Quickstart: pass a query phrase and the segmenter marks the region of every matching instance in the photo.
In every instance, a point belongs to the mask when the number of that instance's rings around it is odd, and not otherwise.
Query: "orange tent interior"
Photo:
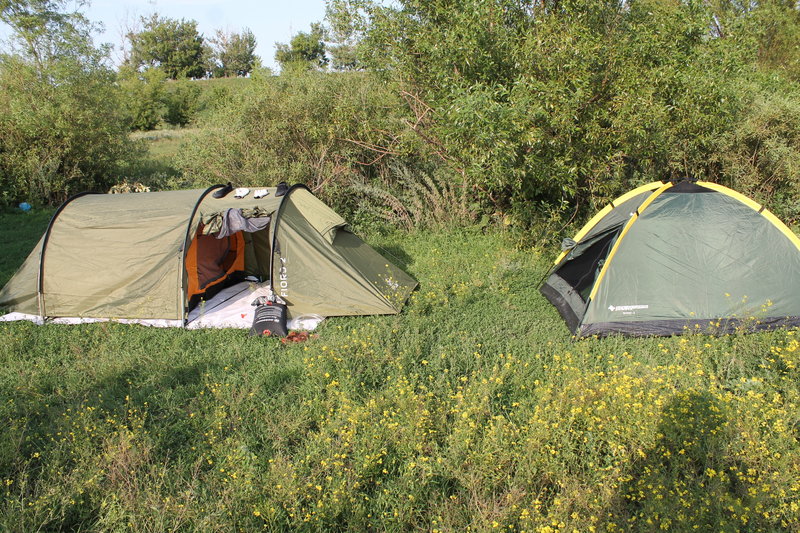
[[[207,290],[224,281],[235,272],[241,272],[245,270],[245,243],[242,231],[218,240],[215,234],[202,235],[202,224],[190,245],[185,260],[185,264],[188,277],[187,297],[191,300],[198,296],[202,296]]]

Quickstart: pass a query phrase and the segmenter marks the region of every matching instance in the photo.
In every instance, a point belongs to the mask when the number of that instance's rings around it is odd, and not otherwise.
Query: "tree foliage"
[[[202,36],[197,30],[197,23],[192,20],[178,20],[162,17],[154,13],[150,17],[141,17],[142,31],[129,33],[127,37],[131,48],[128,63],[136,69],[146,69],[158,67],[171,79],[190,77],[205,77],[207,70],[207,50]]]
[[[161,122],[166,109],[165,103],[166,93],[166,75],[159,69],[150,69],[140,72],[128,66],[122,66],[119,72],[118,81],[122,97],[122,109],[132,130],[151,130],[156,128]]]
[[[196,83],[185,79],[169,83],[164,100],[166,108],[163,117],[164,121],[171,125],[183,127],[186,126],[194,120],[200,105],[200,100],[201,90]]]
[[[770,209],[783,220],[794,225],[800,223],[800,128],[800,92],[787,86],[783,91],[766,93],[759,91],[732,130],[726,133],[721,141],[720,162],[726,181],[736,189],[746,191],[760,202],[768,203]]]
[[[337,0],[329,5],[328,19],[333,29],[356,40],[358,61],[397,84],[406,102],[407,124],[433,155],[464,179],[490,211],[511,213],[524,222],[582,210],[589,212],[608,199],[642,181],[688,177],[730,182],[731,139],[756,100],[767,101],[781,83],[761,84],[757,70],[791,77],[796,59],[797,8],[784,0],[766,0],[759,4],[680,2],[641,0],[623,3],[597,0],[540,1],[536,0],[402,0],[386,3],[363,0]]]
[[[330,0],[325,27],[318,23],[277,47],[275,57],[284,72],[276,81],[260,76],[241,96],[218,99],[227,103],[214,114],[213,132],[188,148],[182,165],[202,180],[225,181],[232,175],[280,177],[303,181],[325,192],[341,188],[383,198],[395,213],[402,213],[402,190],[459,191],[464,204],[480,206],[488,215],[529,225],[539,220],[566,219],[594,211],[600,204],[643,181],[689,177],[725,182],[765,202],[780,201],[782,217],[800,222],[800,156],[797,82],[800,78],[800,10],[793,1],[672,0],[561,0],[553,3],[534,0]],[[118,77],[125,96],[121,104],[107,87],[99,91],[134,128],[152,128],[161,121],[182,125],[191,121],[201,100],[196,86],[166,80],[204,75],[209,69],[222,76],[244,74],[253,69],[255,40],[251,32],[216,34],[213,59],[194,23],[153,16],[142,19],[144,30],[130,33],[131,60]],[[15,29],[14,70],[24,64],[38,74],[38,82],[65,92],[53,64],[70,65],[109,81],[102,53],[90,45],[88,24],[78,13],[68,12],[65,0],[0,0],[0,17]],[[329,65],[335,70],[366,71],[324,75]]]
[[[90,33],[93,27],[79,10],[86,4],[86,0],[71,2],[64,0],[0,0],[0,20],[11,28],[12,52],[35,64],[39,70],[44,70],[50,62],[59,58],[71,57],[91,61],[97,59],[97,51],[91,44]]]
[[[326,7],[326,35],[328,42],[327,47],[331,60],[331,67],[336,70],[356,70],[364,67],[359,58],[359,44],[364,37],[365,23],[363,13],[359,13],[358,9],[351,6],[347,0],[329,0]]]
[[[241,33],[229,32],[217,30],[215,36],[211,41],[214,65],[213,72],[215,77],[245,76],[249,74],[258,66],[259,60],[255,54],[256,44],[255,35],[246,27]]]
[[[2,19],[10,22],[14,32],[13,39],[20,47],[13,52],[0,55],[0,106],[4,111],[0,116],[0,203],[25,200],[38,204],[59,202],[77,191],[103,188],[113,181],[117,172],[133,156],[133,148],[127,136],[128,127],[122,112],[114,72],[105,65],[105,52],[92,47],[86,22],[79,14],[59,11],[67,3],[54,1],[2,3]]]
[[[276,46],[275,59],[283,69],[295,65],[299,65],[303,67],[322,68],[328,64],[328,59],[325,44],[323,40],[324,34],[324,30],[321,24],[316,23],[311,25],[311,30],[308,32],[299,32],[291,39],[289,44],[279,43]]]

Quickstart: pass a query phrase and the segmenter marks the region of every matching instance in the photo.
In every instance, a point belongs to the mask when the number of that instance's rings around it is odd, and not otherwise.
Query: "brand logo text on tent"
[[[279,276],[280,296],[284,298],[288,297],[288,275],[286,265],[287,261],[285,257],[280,257],[281,265],[279,272]]]
[[[642,305],[636,304],[638,305],[631,305],[617,306],[611,305],[607,308],[612,312],[616,311],[625,312],[639,310],[644,309],[648,309],[649,305],[646,304]]]

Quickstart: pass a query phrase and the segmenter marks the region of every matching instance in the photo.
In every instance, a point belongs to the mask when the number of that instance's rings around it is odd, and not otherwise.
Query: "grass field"
[[[450,232],[376,235],[369,238],[421,282],[400,316],[327,319],[309,342],[285,347],[274,339],[248,338],[245,332],[161,330],[114,324],[39,327],[25,323],[0,324],[0,531],[138,531],[363,530],[518,531],[800,531],[800,382],[798,341],[793,331],[719,337],[696,335],[663,339],[572,339],[556,311],[539,295],[535,285],[548,267],[549,258],[516,246],[501,234],[456,229]],[[3,241],[0,280],[6,280],[36,241],[47,220],[43,215],[3,214],[0,220],[20,233]]]
[[[170,181],[179,178],[180,170],[174,163],[177,155],[183,144],[189,141],[201,130],[197,128],[188,127],[186,128],[171,128],[148,131],[137,131],[130,134],[132,140],[141,142],[144,150],[142,156],[135,166],[129,169],[126,179],[131,182],[142,182],[156,190],[170,188]]]
[[[192,81],[191,85],[201,88],[197,104],[198,109],[191,124],[185,127],[162,125],[158,129],[147,131],[135,131],[130,134],[132,140],[141,142],[143,150],[141,158],[123,173],[122,178],[129,182],[141,182],[155,189],[181,188],[184,184],[180,178],[180,169],[176,162],[177,156],[184,144],[192,141],[202,130],[202,121],[225,101],[237,98],[237,94],[246,88],[251,81],[249,78],[220,78],[214,79]],[[173,84],[167,83],[168,92]]]
[[[172,160],[179,151],[181,143],[195,134],[200,130],[191,128],[175,128],[147,131],[138,131],[131,133],[131,138],[135,140],[141,140],[145,142],[148,150],[148,156],[152,159],[162,163]]]

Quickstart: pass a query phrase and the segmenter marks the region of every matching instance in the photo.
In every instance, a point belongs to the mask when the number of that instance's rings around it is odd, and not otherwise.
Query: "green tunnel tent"
[[[289,317],[310,314],[325,316],[397,314],[417,282],[351,232],[343,218],[314,196],[306,186],[294,185],[283,195],[276,198],[276,188],[267,188],[266,196],[236,198],[232,192],[219,199],[212,194],[223,186],[218,185],[208,189],[121,194],[81,194],[67,201],[54,215],[47,230],[25,262],[0,293],[0,307],[10,312],[0,320],[57,318],[108,319],[145,322],[150,319],[166,321],[165,325],[186,325],[193,312],[218,293],[240,284],[272,290],[287,302]]]
[[[764,207],[735,191],[713,183],[682,181],[678,182],[654,182],[635,189],[615,200],[599,212],[571,239],[565,240],[551,273],[539,290],[558,310],[573,333],[580,337],[618,333],[632,336],[669,335],[691,332],[723,333],[739,330],[752,331],[800,325],[800,240],[792,231]]]

